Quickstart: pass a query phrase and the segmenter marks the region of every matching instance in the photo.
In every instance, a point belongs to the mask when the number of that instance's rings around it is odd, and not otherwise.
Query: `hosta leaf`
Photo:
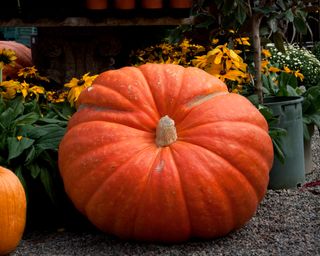
[[[8,109],[1,113],[0,116],[0,129],[5,130],[10,130],[10,126],[11,126],[14,119],[15,119],[14,110],[12,108],[8,108]]]
[[[53,181],[52,176],[49,171],[45,168],[41,168],[40,174],[40,178],[41,182],[42,183],[44,187],[46,192],[50,198],[52,202],[56,202],[55,197],[53,190]]]
[[[40,136],[42,137],[37,140],[37,148],[39,148],[43,150],[50,149],[56,150],[57,149],[60,142],[65,133],[65,128],[63,128],[57,125],[49,125],[41,127],[42,131],[42,132],[46,132],[46,135]]]
[[[36,122],[40,117],[41,116],[37,113],[33,112],[26,114],[22,116],[21,116],[15,120],[15,124],[18,126],[22,126],[32,124]]]
[[[38,177],[41,171],[41,169],[37,163],[34,163],[27,166],[27,167],[30,171],[31,176],[35,179],[36,178]]]
[[[22,166],[20,165],[14,169],[14,173],[16,174],[19,179],[21,183],[25,189],[26,195],[27,193],[27,189],[26,182],[22,174]]]
[[[303,18],[295,16],[297,17],[294,18],[294,22],[293,22],[297,31],[303,34],[306,34],[307,32],[307,28],[305,20]]]
[[[8,148],[8,161],[21,155],[25,149],[31,147],[35,140],[27,138],[23,137],[19,140],[15,137],[9,137],[7,138]]]
[[[36,151],[34,145],[32,145],[30,149],[28,154],[27,155],[25,159],[25,165],[27,165],[34,161],[37,156]]]
[[[23,114],[24,110],[24,106],[21,100],[17,98],[14,100],[10,101],[10,108],[12,108],[14,112],[14,117],[18,117],[18,116]]]

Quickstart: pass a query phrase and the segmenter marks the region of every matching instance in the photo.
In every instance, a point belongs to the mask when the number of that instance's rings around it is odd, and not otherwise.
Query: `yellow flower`
[[[192,65],[199,68],[203,69],[208,63],[208,60],[207,55],[204,55],[200,56],[196,56],[195,59],[192,60]]]
[[[272,56],[269,50],[265,49],[262,49],[261,52],[266,58],[268,58]]]
[[[269,72],[276,73],[281,71],[282,70],[276,67],[272,66],[268,68]]]
[[[219,41],[219,39],[214,39],[216,38],[212,39],[212,44],[214,44],[214,45],[218,43]]]
[[[1,84],[1,90],[2,88],[5,90],[1,92],[1,95],[6,99],[11,99],[15,98],[17,92],[20,88],[20,83],[18,81],[12,80],[8,80],[10,81],[3,81]]]
[[[23,137],[24,136],[18,136],[16,137],[18,141],[21,141]]]
[[[240,37],[242,38],[237,38],[235,39],[236,43],[238,43],[240,45],[245,45],[249,46],[251,45],[249,41],[249,37]]]
[[[35,95],[36,97],[37,102],[39,100],[39,96],[40,94],[44,94],[45,93],[45,89],[43,87],[39,86],[33,86],[29,88],[28,92],[30,95],[31,96]]]
[[[269,61],[265,60],[262,60],[261,63],[261,70],[263,71],[267,71],[268,69]]]
[[[18,91],[18,92],[22,93],[22,94],[25,99],[28,94],[29,86],[29,84],[24,81],[25,82],[20,83],[20,87]]]
[[[48,101],[54,103],[59,103],[63,102],[67,99],[68,93],[68,91],[64,90],[62,91],[46,91],[45,96]]]
[[[244,72],[237,70],[230,70],[224,74],[220,75],[219,79],[223,79],[223,81],[226,79],[233,81],[241,82],[242,78],[245,78],[246,74]]]
[[[293,72],[287,67],[285,65],[283,69],[286,73],[290,74]]]
[[[18,76],[21,76],[19,77],[23,76],[23,78],[31,77],[35,77],[37,72],[37,68],[36,70],[35,66],[31,66],[33,67],[29,67],[21,68],[18,72]]]
[[[15,60],[17,59],[15,51],[14,51],[10,49],[7,49],[3,48],[5,49],[0,49],[0,69],[3,69],[5,65],[9,65],[14,66],[15,64]]]
[[[85,89],[91,86],[93,80],[99,75],[89,76],[89,73],[84,74],[81,79],[73,78],[69,81],[71,82],[65,84],[64,86],[70,88],[70,90],[68,94],[68,101],[70,102],[71,106],[73,106],[77,100],[81,92]]]
[[[294,71],[294,73],[295,77],[296,77],[300,79],[300,81],[303,81],[304,77],[304,76],[301,72],[300,74],[300,70],[296,70],[298,71]]]
[[[237,52],[227,47],[227,43],[223,45],[220,45],[215,48],[207,53],[207,55],[200,56],[195,58],[191,63],[195,66],[203,69],[210,74],[217,77],[223,81],[235,81],[241,83],[248,79],[246,74],[247,68],[247,64],[243,62],[243,60],[237,53]]]

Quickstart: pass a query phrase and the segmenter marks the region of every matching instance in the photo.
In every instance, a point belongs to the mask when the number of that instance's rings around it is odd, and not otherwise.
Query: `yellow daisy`
[[[0,88],[4,90],[1,93],[2,96],[6,99],[14,99],[17,93],[20,88],[20,82],[14,80],[11,80],[7,81],[3,81],[1,84]]]
[[[79,79],[75,78],[72,78],[68,84],[67,82],[64,86],[68,88],[70,88],[68,95],[68,100],[70,103],[73,107],[78,98],[81,92],[85,89],[91,86],[93,80],[99,75],[89,76],[89,73],[86,73],[86,74],[82,76],[83,77]]]
[[[35,77],[37,72],[37,68],[36,70],[35,66],[31,66],[33,67],[27,67],[23,68],[18,71],[18,75],[19,77],[23,76],[23,78],[31,77]]]
[[[3,69],[5,65],[9,65],[13,66],[15,65],[15,61],[17,58],[15,51],[14,51],[10,49],[7,49],[3,48],[5,49],[0,49],[0,69]]]

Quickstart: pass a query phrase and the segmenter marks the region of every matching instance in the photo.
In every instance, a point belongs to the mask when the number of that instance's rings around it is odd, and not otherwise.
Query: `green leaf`
[[[22,166],[20,165],[14,169],[14,173],[16,174],[24,188],[27,194],[27,187],[26,182],[22,174]]]
[[[253,94],[251,95],[250,95],[247,97],[252,104],[256,106],[260,105],[259,104],[259,99],[257,94]]]
[[[15,124],[18,126],[22,126],[32,124],[36,122],[40,117],[41,116],[37,113],[33,112],[26,114],[22,116],[21,116],[15,120]]]
[[[39,175],[41,171],[41,169],[37,163],[33,163],[27,166],[27,167],[30,171],[30,173],[32,177],[32,178],[36,179]]]
[[[57,150],[58,147],[61,141],[61,140],[65,133],[65,128],[63,128],[57,125],[48,125],[44,127],[41,127],[42,131],[46,132],[46,135],[41,136],[37,141],[36,147],[39,149],[45,150],[48,149]]]
[[[293,22],[294,20],[294,16],[292,11],[291,8],[289,9],[284,13],[285,17],[289,22]]]
[[[287,9],[286,8],[286,6],[283,0],[277,0],[277,5],[283,10]]]
[[[273,41],[275,46],[280,52],[285,53],[285,49],[284,44],[283,35],[279,32],[277,32],[272,34]]]
[[[275,139],[272,139],[274,150],[275,155],[279,161],[283,164],[284,164],[285,160],[285,154],[282,149],[280,141]]]
[[[27,155],[25,159],[25,165],[29,165],[30,163],[34,161],[37,156],[36,151],[34,145],[32,145],[30,149],[28,154]]]
[[[49,124],[56,124],[60,126],[67,126],[67,124],[68,122],[64,120],[59,120],[57,115],[56,117],[55,115],[55,118],[43,118],[39,119],[39,122],[41,122]]]
[[[3,98],[1,94],[0,95],[0,113],[4,112],[6,108],[6,105]]]
[[[41,183],[42,183],[44,187],[46,192],[50,198],[52,202],[54,202],[56,201],[54,192],[53,191],[53,181],[52,176],[49,171],[45,168],[41,168],[40,173],[40,177]]]
[[[310,136],[311,138],[308,127],[306,123],[303,123],[303,136],[305,140],[310,140]]]
[[[277,127],[271,127],[269,130],[269,134],[272,139],[274,150],[275,155],[282,164],[284,164],[285,160],[285,154],[282,147],[282,141],[281,139],[282,137],[287,135],[287,131],[285,129]]]
[[[24,111],[24,106],[20,98],[18,97],[13,100],[9,101],[9,107],[13,109],[14,111],[14,116],[15,118],[19,116],[20,115],[22,115]]]
[[[8,153],[9,151],[8,157],[8,161],[21,155],[25,149],[31,147],[34,142],[34,140],[27,138],[24,137],[20,140],[19,140],[15,137],[9,137],[7,138],[8,148]]]
[[[15,117],[14,110],[12,108],[8,108],[8,109],[1,113],[0,116],[0,129],[5,130],[11,130],[10,128],[12,125],[12,123],[16,116]]]
[[[287,85],[287,88],[288,96],[299,96],[294,88],[289,85]]]
[[[238,5],[235,16],[236,20],[240,23],[238,24],[243,24],[245,21],[247,17],[246,9],[245,9],[243,5]]]
[[[299,17],[296,16],[294,19],[293,24],[294,22],[294,25],[298,32],[300,32],[302,34],[307,34],[307,26],[305,20],[303,18]]]
[[[269,27],[273,33],[277,32],[278,30],[278,22],[276,18],[271,18],[273,19],[269,19],[268,22]]]

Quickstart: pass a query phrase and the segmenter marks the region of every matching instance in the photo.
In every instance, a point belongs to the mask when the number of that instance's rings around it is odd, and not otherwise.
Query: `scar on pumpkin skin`
[[[160,161],[156,167],[155,166],[155,171],[161,172],[164,168],[165,164],[165,161],[164,160],[160,160]]]
[[[195,97],[185,105],[187,105],[187,107],[191,107],[190,108],[201,104],[215,97],[221,95],[225,95],[230,93],[227,92],[217,92],[206,95],[200,95]]]

